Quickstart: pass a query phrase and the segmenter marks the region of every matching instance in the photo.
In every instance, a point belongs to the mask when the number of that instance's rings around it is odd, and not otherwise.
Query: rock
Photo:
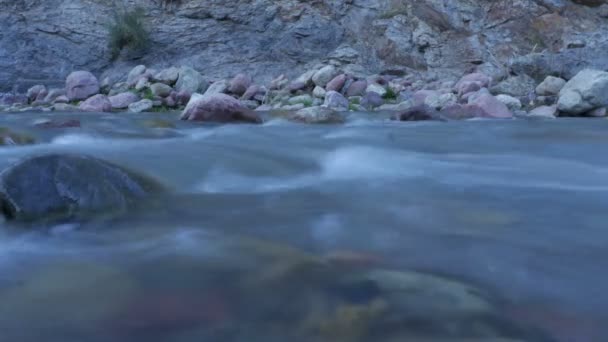
[[[476,91],[482,88],[487,87],[491,84],[492,78],[484,74],[480,73],[472,73],[462,77],[456,84],[454,87],[455,92],[460,96],[470,92]]]
[[[469,99],[469,104],[476,105],[483,110],[485,117],[494,118],[512,118],[513,116],[512,112],[508,108],[507,106],[498,100],[493,96],[489,94],[482,94]]]
[[[175,67],[169,67],[171,68],[164,69],[152,77],[152,81],[157,82],[163,83],[167,85],[172,86],[176,83],[179,77],[179,75],[180,69],[179,69]]]
[[[39,94],[44,92],[46,97],[47,91],[46,86],[42,85],[36,85],[34,86],[33,86],[27,90],[27,96],[29,101],[32,102],[36,100],[39,96]]]
[[[217,122],[239,122],[262,123],[262,119],[255,113],[241,104],[239,101],[226,94],[217,94],[203,95],[194,93],[180,118],[182,120]]]
[[[313,100],[311,96],[306,94],[303,95],[295,96],[288,99],[288,104],[293,105],[298,104],[302,104],[310,106],[312,104]]]
[[[162,99],[162,106],[165,106],[169,108],[173,108],[177,107],[177,93],[173,92],[170,95]]]
[[[69,101],[69,99],[64,95],[60,95],[52,102],[57,103],[68,103]]]
[[[127,84],[131,87],[135,86],[139,80],[141,76],[145,74],[147,69],[145,65],[139,65],[135,67],[128,73],[127,78]]]
[[[487,88],[481,88],[479,91],[465,94],[461,97],[461,102],[467,103],[471,103],[478,97],[482,95],[490,95],[491,97],[491,94]]]
[[[323,106],[332,109],[340,111],[345,111],[349,109],[349,101],[343,95],[336,91],[329,91],[326,93],[325,100]]]
[[[66,95],[70,101],[81,100],[87,99],[91,96],[99,93],[100,88],[99,83],[97,79],[94,75],[87,71],[77,71],[70,73],[66,80]]]
[[[455,94],[451,93],[446,93],[442,94],[434,94],[430,96],[426,97],[423,103],[428,106],[437,110],[440,110],[445,107],[452,104],[456,103],[458,99]]]
[[[261,91],[261,87],[257,85],[250,85],[245,92],[241,97],[241,100],[251,100]]]
[[[128,108],[130,104],[134,103],[140,100],[139,96],[135,94],[132,92],[126,92],[115,95],[109,97],[109,100],[113,109],[124,109]]]
[[[65,94],[65,89],[52,88],[54,89],[50,89],[44,99],[44,102],[49,103],[55,102],[58,97],[66,95]],[[67,101],[67,96],[66,99]]]
[[[376,110],[381,111],[404,111],[412,107],[413,107],[413,103],[409,100],[408,100],[395,104],[384,104],[376,108]]]
[[[366,80],[359,80],[352,82],[346,91],[346,93],[347,97],[356,96],[363,96],[366,92],[367,88],[367,84],[368,85]]]
[[[170,95],[173,90],[169,85],[162,83],[154,83],[149,87],[153,95],[159,97],[166,97]]]
[[[278,107],[280,109],[286,111],[296,111],[307,107],[305,104],[301,103],[298,103],[290,105],[285,105]]]
[[[346,82],[347,78],[348,77],[344,74],[340,74],[332,79],[325,87],[326,91],[333,91],[340,92]]]
[[[181,106],[186,106],[189,101],[191,97],[191,93],[190,93],[186,91],[179,91],[176,96],[177,104]]]
[[[437,98],[441,96],[441,95],[442,94],[435,90],[420,90],[413,93],[411,98],[413,102],[413,104],[417,106],[425,104],[427,98],[431,97],[431,98],[435,97]]]
[[[0,93],[0,104],[9,106],[13,105],[22,104],[26,104],[28,103],[28,99],[27,95],[23,94],[4,93]]]
[[[140,77],[135,85],[135,90],[139,91],[143,91],[144,89],[149,87],[150,85],[149,79],[146,77]]]
[[[285,75],[281,75],[271,81],[269,88],[271,90],[279,90],[284,88],[289,82]]]
[[[109,100],[107,96],[102,94],[98,94],[91,97],[84,101],[79,105],[79,109],[83,111],[92,112],[111,112],[112,108],[111,102]]]
[[[519,110],[522,108],[522,104],[520,100],[516,98],[509,95],[501,94],[497,95],[496,94],[496,99],[506,105],[509,110],[514,111]]]
[[[529,95],[533,93],[536,86],[536,82],[530,77],[526,75],[520,75],[518,76],[510,77],[494,86],[490,90],[492,94],[504,94],[509,95],[515,97],[524,97]]]
[[[551,76],[547,76],[543,82],[539,84],[536,88],[536,94],[540,96],[549,96],[558,95],[560,91],[566,84],[566,80],[558,77]]]
[[[557,106],[553,105],[555,106],[541,106],[536,108],[529,112],[527,116],[530,117],[551,118],[556,118],[557,114]]]
[[[240,96],[242,96],[252,84],[252,79],[249,75],[243,74],[237,74],[230,82],[229,87],[229,91],[233,94]]]
[[[440,115],[435,109],[425,105],[418,105],[397,113],[392,116],[390,120],[405,121],[414,121],[437,120],[443,120]]]
[[[175,88],[176,92],[187,92],[191,94],[201,91],[202,92],[206,91],[208,85],[201,74],[192,68],[188,67],[181,67],[179,70],[178,80],[176,81]]]
[[[324,99],[327,92],[324,88],[319,86],[315,86],[315,87],[313,90],[313,95],[314,97]]]
[[[606,117],[607,115],[607,108],[605,107],[599,107],[601,108],[597,108],[586,113],[585,112],[585,116],[592,117]]]
[[[384,100],[381,95],[376,92],[367,92],[363,97],[360,103],[360,105],[364,108],[368,110],[372,110],[375,108],[379,107],[384,104]]]
[[[52,129],[75,128],[80,128],[82,123],[78,120],[74,119],[69,119],[71,120],[58,121],[60,120],[45,120],[41,122],[36,123],[35,126],[41,128],[48,129]]]
[[[371,92],[376,93],[381,96],[379,97],[384,97],[387,93],[387,89],[383,86],[379,84],[375,83],[371,83],[367,86],[366,91],[366,93],[370,93]]]
[[[204,94],[209,95],[225,93],[227,92],[230,86],[230,83],[226,80],[218,80],[220,81],[213,82],[208,88]]]
[[[152,100],[146,99],[142,99],[142,100],[129,104],[128,107],[129,112],[137,113],[146,112],[150,111],[154,106],[154,102]]]
[[[162,191],[163,187],[157,182],[116,165],[93,157],[73,155],[52,154],[30,158],[20,162],[2,172],[0,179],[0,206],[5,217],[11,220],[42,220],[82,218],[93,213],[104,212],[123,212],[146,197]]]
[[[26,134],[10,130],[9,128],[0,127],[0,146],[13,145],[20,145],[31,144],[35,142],[35,139]],[[2,202],[1,193],[0,195],[0,204]],[[1,204],[0,206],[0,210],[2,209]]]
[[[248,108],[252,110],[255,110],[259,105],[260,104],[256,101],[252,100],[240,100],[241,104]]]
[[[108,95],[112,87],[112,85],[110,77],[104,77],[100,84],[100,93]]]
[[[313,83],[318,86],[324,87],[336,76],[337,72],[336,68],[335,67],[331,65],[327,65],[322,68],[316,72],[315,73],[312,78]]]
[[[480,107],[476,105],[471,105],[453,104],[443,108],[440,112],[441,116],[447,119],[455,120],[468,119],[478,117],[484,117],[485,113]]]
[[[608,72],[598,70],[586,69],[578,73],[575,77],[568,81],[559,93],[558,106],[559,111],[569,114],[578,115],[599,107],[604,107],[608,106]]]
[[[343,123],[345,120],[344,116],[334,110],[330,108],[316,106],[302,109],[289,115],[288,119],[293,121],[311,124],[330,124]]]
[[[54,111],[63,112],[72,112],[79,111],[79,109],[77,106],[66,103],[58,102],[60,103],[55,103],[52,107],[52,108]]]
[[[298,81],[293,81],[287,86],[287,90],[291,93],[295,93],[306,88],[306,84],[303,83]]]

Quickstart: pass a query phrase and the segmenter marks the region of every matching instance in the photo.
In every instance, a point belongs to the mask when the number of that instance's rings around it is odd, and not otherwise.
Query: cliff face
[[[23,89],[35,83],[62,83],[69,72],[79,68],[99,73],[109,70],[122,70],[139,63],[157,67],[172,65],[190,65],[211,77],[222,77],[245,71],[259,79],[266,80],[281,73],[293,75],[302,71],[311,64],[330,61],[345,67],[352,72],[378,72],[429,71],[444,73],[460,73],[477,67],[495,76],[509,69],[539,77],[547,73],[572,73],[585,66],[608,69],[608,21],[605,7],[597,7],[605,1],[532,0],[211,0],[0,0],[0,90]],[[116,62],[110,62],[106,27],[116,9],[140,6],[145,9],[145,21],[153,41],[147,54]]]

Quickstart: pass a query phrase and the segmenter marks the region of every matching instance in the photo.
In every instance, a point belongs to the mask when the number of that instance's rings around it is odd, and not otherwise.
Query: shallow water
[[[0,116],[0,125],[28,132],[42,141],[38,145],[0,148],[0,169],[26,156],[55,152],[82,153],[100,157],[154,176],[172,188],[174,192],[121,217],[28,230],[0,222],[0,330],[7,341],[351,341],[601,341],[608,336],[607,220],[608,190],[608,120],[500,121],[475,121],[440,123],[393,123],[373,114],[357,114],[342,126],[308,126],[273,120],[261,126],[241,125],[215,126],[176,122],[172,114],[79,115],[37,113]],[[32,125],[42,117],[81,119],[83,128],[43,129]],[[152,118],[172,123],[176,128],[146,128]],[[401,293],[388,285],[389,274],[400,279]]]

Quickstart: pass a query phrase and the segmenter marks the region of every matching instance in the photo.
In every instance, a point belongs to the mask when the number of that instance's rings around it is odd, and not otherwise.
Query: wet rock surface
[[[27,159],[3,171],[0,177],[0,195],[2,211],[5,217],[12,220],[46,220],[81,217],[98,212],[122,211],[151,195],[161,191],[162,186],[150,179],[107,162],[92,157],[72,155],[47,155]]]

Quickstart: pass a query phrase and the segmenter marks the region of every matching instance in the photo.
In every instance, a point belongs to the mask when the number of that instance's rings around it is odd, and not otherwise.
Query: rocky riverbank
[[[64,88],[49,88],[42,84],[29,88],[25,94],[7,93],[0,95],[0,110],[7,112],[45,111],[118,112],[151,112],[182,111],[181,119],[194,121],[263,123],[260,112],[267,112],[295,121],[309,123],[336,123],[344,121],[343,113],[350,111],[365,112],[394,111],[393,119],[402,121],[467,119],[472,118],[495,118],[532,117],[553,118],[565,116],[605,117],[608,104],[608,72],[590,69],[582,70],[569,80],[549,75],[539,85],[528,75],[515,75],[496,81],[482,72],[469,73],[459,77],[447,77],[443,79],[422,74],[410,74],[403,76],[379,75],[358,75],[346,69],[329,64],[318,66],[293,79],[280,75],[267,84],[259,84],[248,74],[238,74],[231,78],[212,80],[191,67],[172,67],[157,71],[140,64],[114,82],[108,77],[101,80],[88,71],[74,71],[67,77]]]

